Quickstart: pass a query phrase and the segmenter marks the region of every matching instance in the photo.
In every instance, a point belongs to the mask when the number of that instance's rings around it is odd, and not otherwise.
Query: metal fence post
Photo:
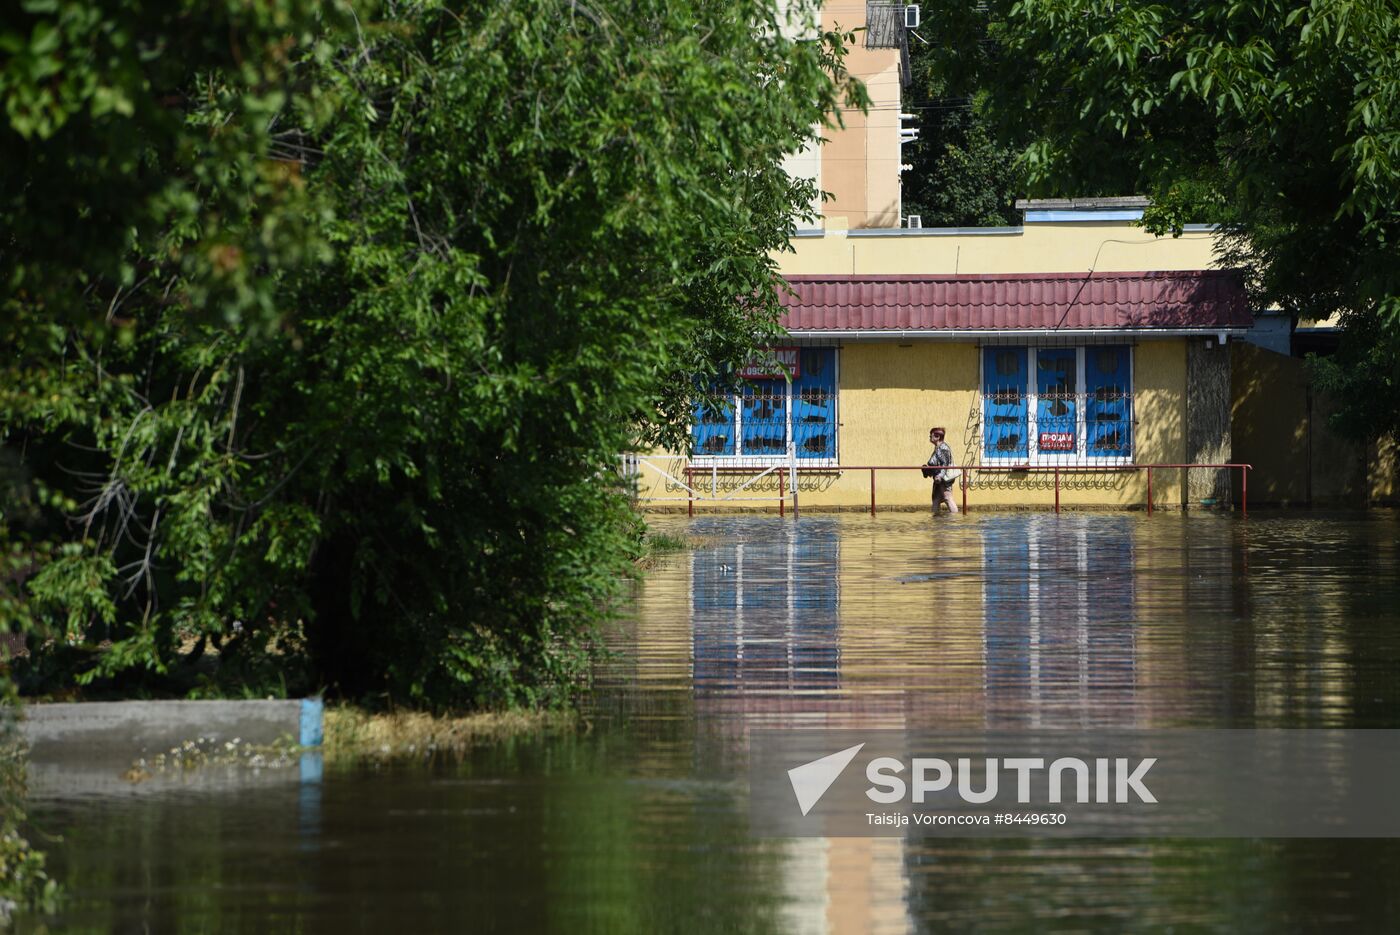
[[[796,460],[796,452],[795,443],[789,443],[788,454],[789,458],[790,484],[789,484],[793,500],[794,511],[794,518],[798,518],[799,514],[799,486],[798,482],[799,478]]]

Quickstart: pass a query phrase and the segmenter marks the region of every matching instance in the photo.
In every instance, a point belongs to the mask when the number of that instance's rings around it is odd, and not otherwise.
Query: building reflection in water
[[[983,684],[987,729],[1135,726],[1137,721],[1138,651],[1134,619],[1137,606],[1135,528],[1132,516],[985,516],[977,526],[982,540]],[[1002,904],[1009,866],[1055,853],[1068,874],[1078,873],[1077,855],[1062,842],[923,838],[906,844],[909,913],[912,919],[985,920],[987,907]],[[969,865],[984,869],[968,873]]]
[[[780,693],[784,695],[832,692],[840,687],[838,529],[834,521],[803,521],[799,535],[791,527],[780,529],[780,535],[731,543],[691,554],[691,605],[693,644],[693,680],[697,699],[717,693]]]
[[[1048,516],[1029,519],[1008,516],[982,523],[985,680],[989,726],[1126,726],[1133,723],[1136,681],[1134,534],[1130,517],[1065,518]]]
[[[690,558],[690,604],[692,643],[692,679],[698,716],[722,719],[738,714],[746,727],[762,723],[889,727],[898,725],[868,717],[860,699],[842,695],[840,614],[841,566],[839,519],[829,518],[803,519],[800,525],[755,525],[753,535],[694,552]],[[784,855],[782,929],[794,932],[905,932],[913,928],[906,910],[907,877],[903,838],[809,838],[780,842]]]

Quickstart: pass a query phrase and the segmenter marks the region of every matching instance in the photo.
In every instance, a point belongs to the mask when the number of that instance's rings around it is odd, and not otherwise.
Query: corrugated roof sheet
[[[1240,275],[1229,271],[1173,271],[1157,272],[927,276],[829,276],[795,275],[786,277],[796,295],[783,295],[783,325],[791,332],[816,331],[1086,329],[1118,329],[1243,328],[1253,324]]]

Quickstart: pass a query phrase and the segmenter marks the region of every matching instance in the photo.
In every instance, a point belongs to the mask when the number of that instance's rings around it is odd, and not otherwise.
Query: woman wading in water
[[[930,430],[929,439],[934,449],[927,462],[927,466],[937,468],[932,474],[933,479],[932,492],[932,509],[936,515],[939,511],[940,503],[946,503],[950,513],[955,514],[959,512],[952,493],[953,488],[958,475],[946,469],[954,463],[951,449],[944,440],[946,432],[943,427],[935,427]],[[927,469],[924,476],[929,476]]]

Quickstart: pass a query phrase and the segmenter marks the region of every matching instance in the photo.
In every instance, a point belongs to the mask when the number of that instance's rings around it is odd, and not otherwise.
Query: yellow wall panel
[[[883,236],[849,236],[840,230],[829,230],[824,237],[803,237],[792,240],[793,252],[775,255],[782,274],[834,275],[839,274],[930,275],[1103,272],[1212,269],[1217,267],[1214,255],[1215,235],[1207,231],[1190,231],[1177,238],[1155,236],[1127,221],[1119,222],[1032,224],[1014,232],[998,233],[919,234],[893,233]]]

